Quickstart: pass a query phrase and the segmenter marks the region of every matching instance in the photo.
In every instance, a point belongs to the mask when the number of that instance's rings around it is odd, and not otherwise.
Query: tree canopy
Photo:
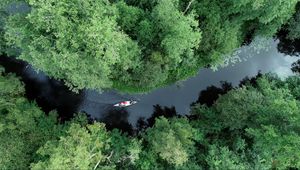
[[[295,11],[295,7],[298,0],[284,1],[273,0],[269,1],[248,0],[244,1],[196,0],[192,1],[184,0],[141,1],[129,0],[107,0],[67,1],[49,0],[45,1],[31,0],[6,0],[0,3],[2,25],[0,25],[1,51],[17,56],[33,65],[38,70],[43,71],[52,77],[63,80],[71,88],[75,90],[86,88],[99,90],[112,88],[128,92],[143,92],[184,79],[196,74],[199,69],[206,66],[214,66],[222,64],[228,55],[243,44],[246,40],[256,35],[265,36],[272,36],[291,18]],[[21,52],[21,54],[8,52],[8,48]],[[17,3],[21,3],[22,7],[11,10]]]
[[[207,141],[209,143],[208,152],[210,156],[207,159],[208,166],[214,169],[236,169],[235,167],[239,167],[238,169],[247,169],[255,167],[259,169],[277,169],[299,168],[300,166],[299,143],[299,128],[300,114],[299,91],[298,76],[291,77],[284,81],[272,76],[258,78],[256,87],[251,85],[247,85],[237,89],[232,90],[218,99],[211,108],[204,105],[198,105],[194,106],[192,113],[200,117],[192,122],[195,126],[199,128],[204,135],[208,136]]]
[[[36,154],[36,150],[47,142],[47,141],[54,140],[63,133],[61,125],[57,125],[57,118],[55,112],[50,112],[47,117],[34,102],[30,102],[23,96],[25,91],[22,83],[12,74],[4,74],[4,69],[0,66],[0,92],[1,96],[0,101],[0,153],[0,169],[27,169],[31,163],[41,158]]]
[[[45,72],[49,76],[63,81],[71,90],[92,89],[100,90],[115,89],[125,92],[144,92],[182,80],[196,74],[201,67],[221,66],[234,50],[250,42],[255,36],[272,37],[279,31],[284,33],[285,39],[297,46],[300,38],[300,8],[298,0],[279,1],[271,0],[110,0],[0,0],[0,56],[15,57],[27,62],[37,70]],[[122,132],[103,123],[88,121],[87,117],[81,114],[68,121],[62,122],[55,111],[44,112],[35,102],[27,99],[23,82],[16,75],[6,72],[0,65],[0,169],[178,169],[182,170],[197,169],[300,169],[300,78],[298,74],[282,80],[275,75],[261,75],[250,80],[244,79],[238,88],[223,82],[221,88],[212,86],[201,92],[197,101],[191,105],[190,115],[183,116],[177,114],[175,108],[155,106],[153,116],[145,121],[140,120],[140,131],[133,133]],[[118,116],[120,110],[126,118],[129,114],[123,109],[108,113],[103,121],[107,120],[110,116]],[[293,63],[293,72],[300,72],[300,61]],[[119,128],[123,125],[132,131],[132,127],[128,122],[120,121]],[[299,52],[292,47],[284,52],[298,55]]]

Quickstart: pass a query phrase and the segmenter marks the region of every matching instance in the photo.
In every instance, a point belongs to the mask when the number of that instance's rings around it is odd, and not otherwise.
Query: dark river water
[[[238,85],[240,81],[247,76],[255,76],[260,71],[263,73],[271,72],[276,73],[281,77],[285,77],[294,73],[291,70],[291,64],[298,59],[294,57],[287,56],[277,51],[277,41],[269,40],[271,41],[263,41],[265,49],[258,50],[253,47],[243,47],[237,51],[239,57],[243,60],[247,59],[247,60],[214,71],[210,69],[201,69],[198,74],[198,75],[180,83],[181,84],[175,84],[168,87],[157,89],[147,94],[133,95],[119,94],[115,92],[105,92],[101,94],[91,90],[87,90],[83,92],[85,97],[78,110],[82,110],[88,113],[93,117],[100,118],[110,109],[111,109],[110,104],[126,99],[139,99],[139,103],[125,109],[129,112],[128,121],[134,124],[140,117],[149,117],[153,112],[153,106],[157,104],[161,106],[175,107],[178,114],[188,114],[191,103],[196,101],[199,95],[199,92],[212,85],[216,86],[220,86],[220,81],[226,81],[230,83],[234,86]]]
[[[234,86],[237,86],[243,78],[255,76],[260,71],[263,73],[271,72],[276,73],[282,78],[294,74],[291,70],[291,64],[297,61],[299,57],[291,56],[278,52],[277,48],[279,40],[265,40],[256,42],[236,50],[234,56],[241,61],[223,68],[219,68],[216,72],[211,69],[200,69],[198,75],[187,80],[167,87],[157,89],[147,94],[139,94],[133,95],[125,94],[121,94],[114,91],[109,91],[101,93],[91,90],[85,90],[81,91],[77,94],[69,91],[61,82],[50,78],[41,72],[37,73],[32,67],[24,62],[2,56],[0,59],[0,65],[4,66],[7,72],[13,72],[20,76],[25,83],[26,93],[27,97],[31,100],[35,100],[40,107],[46,112],[55,109],[58,111],[61,119],[68,119],[72,117],[75,112],[83,112],[93,118],[106,123],[108,127],[113,128],[128,129],[132,128],[141,117],[148,118],[152,115],[154,111],[158,111],[165,107],[169,107],[168,112],[176,112],[181,115],[188,114],[191,103],[197,101],[200,92],[210,86],[220,87],[220,81],[226,81],[230,83]],[[140,101],[137,104],[123,109],[113,107],[114,104],[123,100],[128,100],[133,99]]]

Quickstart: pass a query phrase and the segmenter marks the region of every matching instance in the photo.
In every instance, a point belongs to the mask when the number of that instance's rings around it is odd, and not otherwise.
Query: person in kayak
[[[120,102],[120,105],[126,106],[127,105],[131,105],[131,101],[122,101],[124,102]]]
[[[131,100],[129,101],[123,101],[114,105],[114,106],[119,107],[127,107],[137,103],[137,101]]]

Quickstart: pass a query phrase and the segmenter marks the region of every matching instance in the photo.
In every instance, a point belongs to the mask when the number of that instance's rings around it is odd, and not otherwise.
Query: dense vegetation
[[[300,55],[300,4],[298,4],[296,8],[296,12],[293,16],[289,21],[278,34],[278,37],[280,41],[278,45],[278,50],[282,53],[287,54],[285,55],[295,56],[299,57]],[[300,58],[299,60],[293,63],[292,66],[292,71],[296,73],[300,73]]]
[[[133,92],[147,91],[194,75],[201,67],[221,65],[233,50],[250,41],[255,36],[271,37],[280,30],[283,35],[278,37],[285,42],[300,43],[300,7],[297,0],[280,1],[273,0],[127,0],[0,0],[0,56],[16,57],[25,61],[54,78],[62,80],[73,90],[79,90],[85,88],[102,90],[114,88],[122,91]],[[221,88],[212,86],[201,92],[198,100],[191,105],[191,114],[187,116],[178,116],[174,108],[161,108],[155,105],[155,112],[151,118],[139,121],[139,131],[135,133],[125,133],[111,128],[109,124],[88,121],[86,115],[78,114],[71,121],[58,116],[57,111],[42,111],[35,102],[25,98],[25,85],[16,75],[6,72],[0,65],[0,169],[180,169],[300,169],[300,79],[299,75],[282,80],[274,75],[262,75],[250,80],[244,79],[238,88],[224,82]],[[291,49],[283,50],[285,45],[281,43],[278,48],[286,53],[299,55],[300,50]],[[300,60],[293,65],[293,71],[300,73]],[[32,90],[45,90],[41,87]]]
[[[272,36],[289,20],[294,13],[297,0],[282,1],[274,0],[245,0],[241,1],[231,0],[224,1],[216,0],[90,0],[49,0],[45,1],[35,0],[2,0],[0,3],[1,15],[0,31],[0,51],[13,55],[32,64],[36,69],[41,70],[53,77],[64,80],[69,87],[75,90],[84,88],[97,89],[114,88],[124,91],[134,92],[145,91],[193,76],[201,67],[223,64],[225,54],[229,54],[252,37],[257,35],[264,36]]]
[[[50,112],[48,116],[37,107],[35,103],[29,102],[24,96],[24,88],[22,83],[12,74],[3,75],[4,70],[1,66],[0,77],[0,92],[1,96],[0,101],[0,144],[1,142],[0,151],[0,169],[26,169],[32,161],[36,160],[40,157],[36,153],[37,149],[43,145],[48,141],[55,139],[63,133],[61,126],[56,124],[57,122],[55,112]]]
[[[185,117],[176,116],[167,118],[163,117],[150,118],[146,121],[149,127],[142,130],[135,136],[129,136],[116,130],[108,131],[103,123],[89,123],[84,115],[76,116],[73,120],[66,122],[57,122],[56,112],[43,113],[37,105],[24,98],[24,86],[13,74],[4,73],[1,67],[0,86],[1,97],[0,102],[0,169],[25,169],[29,168],[36,169],[277,169],[300,168],[300,80],[299,76],[288,77],[284,82],[275,76],[269,75],[263,76],[251,81],[244,81],[239,88],[229,88],[225,86],[219,91],[222,95],[212,103],[206,104],[200,100],[192,106],[191,116]]]
[[[288,35],[287,38],[289,38],[291,40],[299,39],[300,37],[300,24],[299,26],[300,22],[300,7],[299,3],[296,7],[296,12],[286,25],[286,30],[288,31]]]

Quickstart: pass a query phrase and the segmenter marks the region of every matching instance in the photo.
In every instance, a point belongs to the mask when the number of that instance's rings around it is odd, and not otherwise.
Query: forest
[[[281,1],[275,0],[117,0],[0,0],[0,56],[14,58],[28,63],[35,69],[55,79],[60,80],[71,90],[75,92],[86,89],[91,89],[99,91],[112,90],[129,93],[145,93],[158,88],[167,86],[196,75],[201,68],[221,67],[235,49],[250,43],[254,37],[277,37],[280,41],[277,49],[286,54],[300,55],[300,3],[296,0]],[[0,170],[31,169],[37,170],[48,169],[141,169],[145,170],[167,169],[190,170],[209,169],[213,170],[284,169],[300,169],[300,60],[293,64],[292,70],[296,74],[283,79],[272,73],[259,74],[255,77],[242,79],[238,87],[224,82],[221,87],[212,86],[200,92],[198,100],[191,103],[189,115],[181,115],[173,108],[154,106],[153,116],[147,119],[139,119],[135,132],[127,132],[120,129],[110,128],[108,124],[90,119],[85,113],[74,113],[70,110],[71,119],[65,119],[60,116],[57,110],[45,111],[37,103],[26,95],[25,83],[20,77],[0,66]],[[288,44],[290,48],[284,46]]]
[[[217,0],[138,0],[85,0],[49,0],[45,1],[35,0],[1,0],[1,46],[0,51],[28,62],[36,68],[57,79],[61,79],[74,91],[85,88],[101,90],[106,89],[115,89],[125,92],[146,92],[152,89],[168,85],[196,74],[200,68],[221,65],[226,60],[225,56],[249,41],[255,36],[272,37],[285,24],[286,24],[295,12],[298,0],[281,1],[275,0],[268,1],[264,0],[229,0],[225,1]],[[291,39],[299,36],[298,20],[296,15],[296,19],[291,21],[290,28],[294,30],[290,35]]]

